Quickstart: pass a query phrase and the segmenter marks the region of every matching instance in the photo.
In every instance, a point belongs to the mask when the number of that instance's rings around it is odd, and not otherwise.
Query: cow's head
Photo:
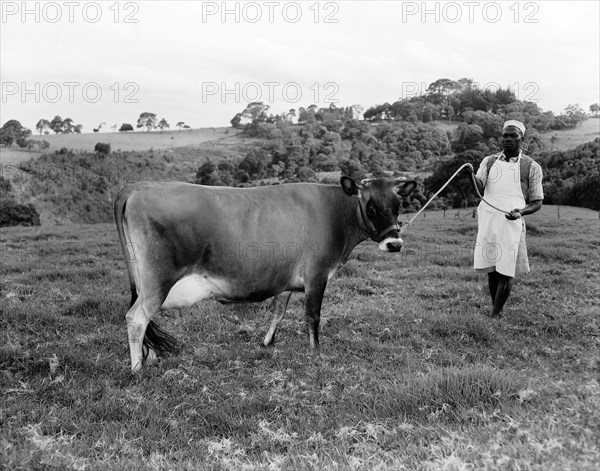
[[[398,222],[398,217],[401,206],[400,197],[407,197],[417,186],[416,181],[406,181],[402,179],[391,180],[387,179],[363,179],[359,185],[351,178],[344,175],[341,179],[341,186],[347,195],[359,198],[358,216],[364,226],[365,230],[371,239],[379,243],[380,251],[399,252],[402,248],[403,241],[400,236],[400,226]]]

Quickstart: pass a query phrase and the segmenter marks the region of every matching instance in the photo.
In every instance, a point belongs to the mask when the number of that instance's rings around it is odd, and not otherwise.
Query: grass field
[[[268,326],[268,303],[228,306],[207,302],[181,312],[166,312],[157,317],[159,325],[177,337],[185,345],[181,355],[165,359],[135,377],[130,374],[124,316],[129,302],[126,275],[113,224],[1,229],[0,234],[1,261],[0,374],[0,469],[21,470],[85,469],[96,470],[184,469],[191,470],[596,470],[600,464],[598,441],[600,429],[598,362],[600,298],[599,221],[597,211],[562,207],[558,220],[556,207],[546,207],[528,218],[528,239],[533,272],[517,279],[503,319],[491,320],[485,276],[471,270],[471,247],[475,240],[476,220],[433,212],[419,219],[405,236],[405,250],[400,254],[383,254],[372,241],[360,245],[326,290],[321,328],[321,354],[310,353],[304,326],[302,295],[294,295],[273,349],[259,346]]]
[[[99,142],[111,144],[111,151],[146,151],[152,148],[157,151],[173,149],[184,147],[193,147],[208,141],[220,141],[234,135],[238,132],[230,128],[218,127],[214,128],[205,128],[193,130],[176,131],[130,132],[126,133],[108,132],[77,134],[59,134],[39,136],[35,135],[31,138],[38,140],[47,140],[51,145],[44,153],[51,153],[64,147],[77,152],[94,152],[95,145]],[[21,150],[16,145],[10,148],[0,148],[0,158],[3,163],[18,163],[23,162],[33,157],[38,157],[43,153],[35,149],[31,151]]]
[[[569,129],[558,131],[549,131],[541,135],[542,141],[546,149],[560,150],[562,151],[577,147],[577,146],[594,140],[595,138],[600,137],[600,118],[589,118],[573,129]],[[556,141],[552,144],[551,140],[554,135],[556,137]]]

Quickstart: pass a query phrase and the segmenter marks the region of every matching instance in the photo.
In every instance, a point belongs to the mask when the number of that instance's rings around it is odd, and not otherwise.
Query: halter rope
[[[453,179],[465,168],[470,166],[472,169],[472,165],[469,163],[464,163],[447,181],[422,207],[411,219],[406,222],[401,224],[400,233],[403,233],[407,227],[409,227],[422,211],[429,205],[432,200],[436,198]],[[476,182],[474,173],[471,173],[471,178],[477,194],[479,198],[491,207],[501,212],[506,214],[510,214],[510,212],[501,209],[495,206],[484,199],[479,190]]]

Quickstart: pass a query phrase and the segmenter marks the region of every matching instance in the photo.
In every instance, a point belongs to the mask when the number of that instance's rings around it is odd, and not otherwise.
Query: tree
[[[61,129],[61,133],[66,134],[71,133],[74,126],[73,124],[73,120],[71,118],[67,118],[62,122]]]
[[[120,128],[119,131],[120,132],[124,132],[133,131],[134,129],[132,125],[127,123],[123,123]]]
[[[210,160],[208,160],[200,166],[197,171],[196,176],[195,183],[203,185],[218,186],[222,185],[222,183],[217,172],[217,166]]]
[[[297,174],[297,178],[302,182],[307,182],[316,181],[316,177],[315,172],[310,168],[305,166],[298,168]]]
[[[50,128],[50,123],[48,120],[44,119],[40,119],[36,125],[36,130],[38,130],[40,135],[47,129]]]
[[[170,126],[166,120],[165,118],[162,118],[158,124],[158,128],[162,131],[167,128],[167,129],[171,127]]]
[[[137,123],[137,128],[141,128],[145,127],[148,133],[151,129],[155,129],[157,126],[156,119],[156,114],[148,112],[144,112],[140,114]]]
[[[476,170],[484,156],[481,152],[473,150],[468,150],[457,155],[454,159],[443,164],[429,177],[424,182],[425,188],[432,193],[437,192],[448,180],[460,166],[466,163],[471,163]],[[454,201],[454,207],[461,207],[465,202],[469,205],[476,204],[478,200],[470,177],[467,171],[463,170],[446,188],[442,194],[447,195],[448,199]]]
[[[58,115],[56,115],[50,122],[49,126],[51,130],[55,132],[55,134],[61,133],[63,128],[63,122],[62,118]]]
[[[600,117],[600,105],[597,103],[596,103],[589,106],[589,110],[593,115],[595,118]]]
[[[354,159],[347,159],[339,163],[339,167],[343,175],[349,176],[357,180],[359,180],[365,177],[366,173],[363,167],[359,161]]]
[[[252,149],[239,164],[239,169],[243,171],[252,179],[258,179],[263,178],[266,167],[269,162],[270,157],[264,149],[259,148],[255,149]]]
[[[28,129],[22,126],[20,122],[16,120],[8,120],[0,129],[0,145],[2,145],[10,147],[14,143],[20,138],[28,138],[31,134],[31,130]]]
[[[276,119],[274,116],[269,117],[266,113],[270,107],[262,102],[250,102],[241,113],[237,113],[230,121],[233,128],[240,128],[244,126],[253,126],[255,130],[249,130],[255,134],[260,125],[269,122],[274,123]]]
[[[231,119],[230,124],[231,124],[233,128],[240,128],[241,126],[241,122],[242,114],[240,113],[238,113]]]
[[[386,102],[385,104],[375,106],[371,108],[367,109],[363,116],[365,120],[374,121],[386,120],[390,118],[392,105]]]
[[[487,139],[492,138],[497,139],[501,134],[504,120],[498,115],[489,113],[479,110],[475,111],[466,111],[462,113],[463,119],[466,124],[479,126],[482,132],[482,139]]]
[[[439,104],[445,101],[448,96],[453,92],[461,90],[461,85],[459,82],[449,79],[445,78],[441,78],[430,84],[427,89],[428,95],[432,98],[433,102]]]
[[[182,127],[185,125],[185,122],[181,121],[176,124],[176,128],[177,126],[181,132]]]
[[[589,208],[595,210],[600,210],[600,173],[595,173],[597,174],[588,176],[585,179],[574,184],[572,188],[570,197],[569,204]]]
[[[577,104],[569,104],[565,109],[566,114],[568,118],[569,123],[574,127],[580,124],[587,119],[587,116],[582,108]]]

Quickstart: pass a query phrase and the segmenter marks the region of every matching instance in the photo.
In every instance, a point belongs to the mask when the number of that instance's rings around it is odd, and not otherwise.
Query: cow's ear
[[[407,196],[414,191],[417,187],[417,182],[415,181],[408,181],[403,183],[402,183],[395,186],[395,190],[398,195],[403,196]]]
[[[360,196],[360,191],[361,187],[355,181],[355,180],[350,177],[346,176],[342,176],[340,181],[342,188],[347,195],[352,196]]]

